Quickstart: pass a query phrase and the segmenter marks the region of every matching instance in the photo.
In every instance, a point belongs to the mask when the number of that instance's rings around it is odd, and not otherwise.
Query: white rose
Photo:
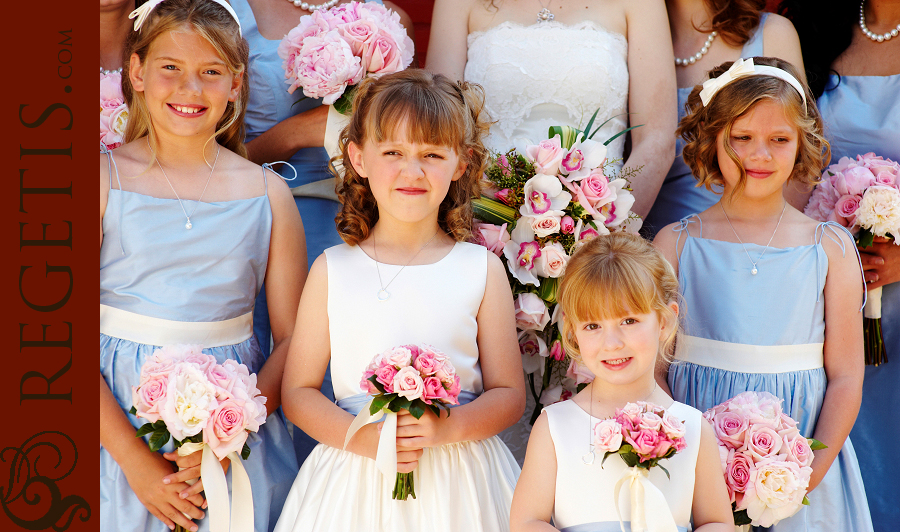
[[[545,246],[541,249],[541,254],[536,261],[536,265],[540,272],[540,275],[551,278],[558,278],[564,273],[569,257],[566,253],[562,245],[558,243],[552,243]]]
[[[550,211],[541,215],[522,217],[528,220],[537,237],[542,238],[560,232],[561,211]]]

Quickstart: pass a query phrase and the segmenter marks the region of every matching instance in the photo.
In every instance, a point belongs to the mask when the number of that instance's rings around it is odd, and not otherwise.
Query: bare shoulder
[[[791,21],[780,15],[773,13],[768,13],[763,30],[764,39],[783,37],[797,37],[797,33]]]
[[[690,232],[691,228],[689,224],[685,229],[681,230],[682,222],[676,222],[666,226],[657,233],[653,241],[653,245],[657,248],[676,270],[678,266],[677,259],[684,245],[686,239],[682,237],[682,231]]]

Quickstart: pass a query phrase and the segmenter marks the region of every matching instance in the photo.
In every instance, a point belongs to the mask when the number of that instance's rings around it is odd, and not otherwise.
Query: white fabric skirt
[[[386,479],[376,468],[374,460],[321,444],[317,445],[302,466],[286,500],[274,532],[354,531],[427,532],[505,532],[509,530],[509,514],[513,493],[520,469],[511,453],[499,438],[495,436],[484,440],[463,442],[425,449],[414,475],[416,500],[396,501],[391,498],[395,479]]]

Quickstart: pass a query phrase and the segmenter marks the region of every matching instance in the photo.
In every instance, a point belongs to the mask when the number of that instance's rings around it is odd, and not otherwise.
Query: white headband
[[[135,18],[134,31],[138,31],[149,16],[154,8],[165,0],[150,0],[131,12],[128,18],[130,19]],[[242,37],[242,32],[239,19],[232,7],[224,0],[211,0],[225,8],[231,15],[237,23],[239,28],[239,33]]]
[[[725,72],[719,76],[708,80],[703,83],[703,88],[700,93],[700,97],[704,106],[707,106],[715,94],[726,85],[738,79],[746,76],[761,75],[775,77],[783,80],[796,89],[800,95],[806,109],[806,95],[802,84],[794,77],[784,70],[774,67],[763,65],[754,65],[752,58],[745,60],[739,59]]]

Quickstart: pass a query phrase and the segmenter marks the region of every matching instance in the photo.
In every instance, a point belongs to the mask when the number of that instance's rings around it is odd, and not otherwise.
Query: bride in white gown
[[[643,217],[649,212],[674,157],[675,142],[674,131],[677,122],[674,56],[664,0],[435,0],[426,69],[480,84],[485,88],[486,110],[495,122],[485,143],[489,149],[503,153],[514,146],[516,137],[536,142],[546,137],[549,125],[585,126],[591,115],[599,109],[597,124],[617,114],[594,139],[603,140],[630,125],[643,124],[630,132],[631,148],[623,166],[643,169],[632,181],[636,199],[633,210]],[[530,394],[524,418],[501,436],[521,463],[528,437],[534,401]],[[623,159],[625,136],[610,145],[609,158]],[[541,21],[540,11],[549,19]]]

